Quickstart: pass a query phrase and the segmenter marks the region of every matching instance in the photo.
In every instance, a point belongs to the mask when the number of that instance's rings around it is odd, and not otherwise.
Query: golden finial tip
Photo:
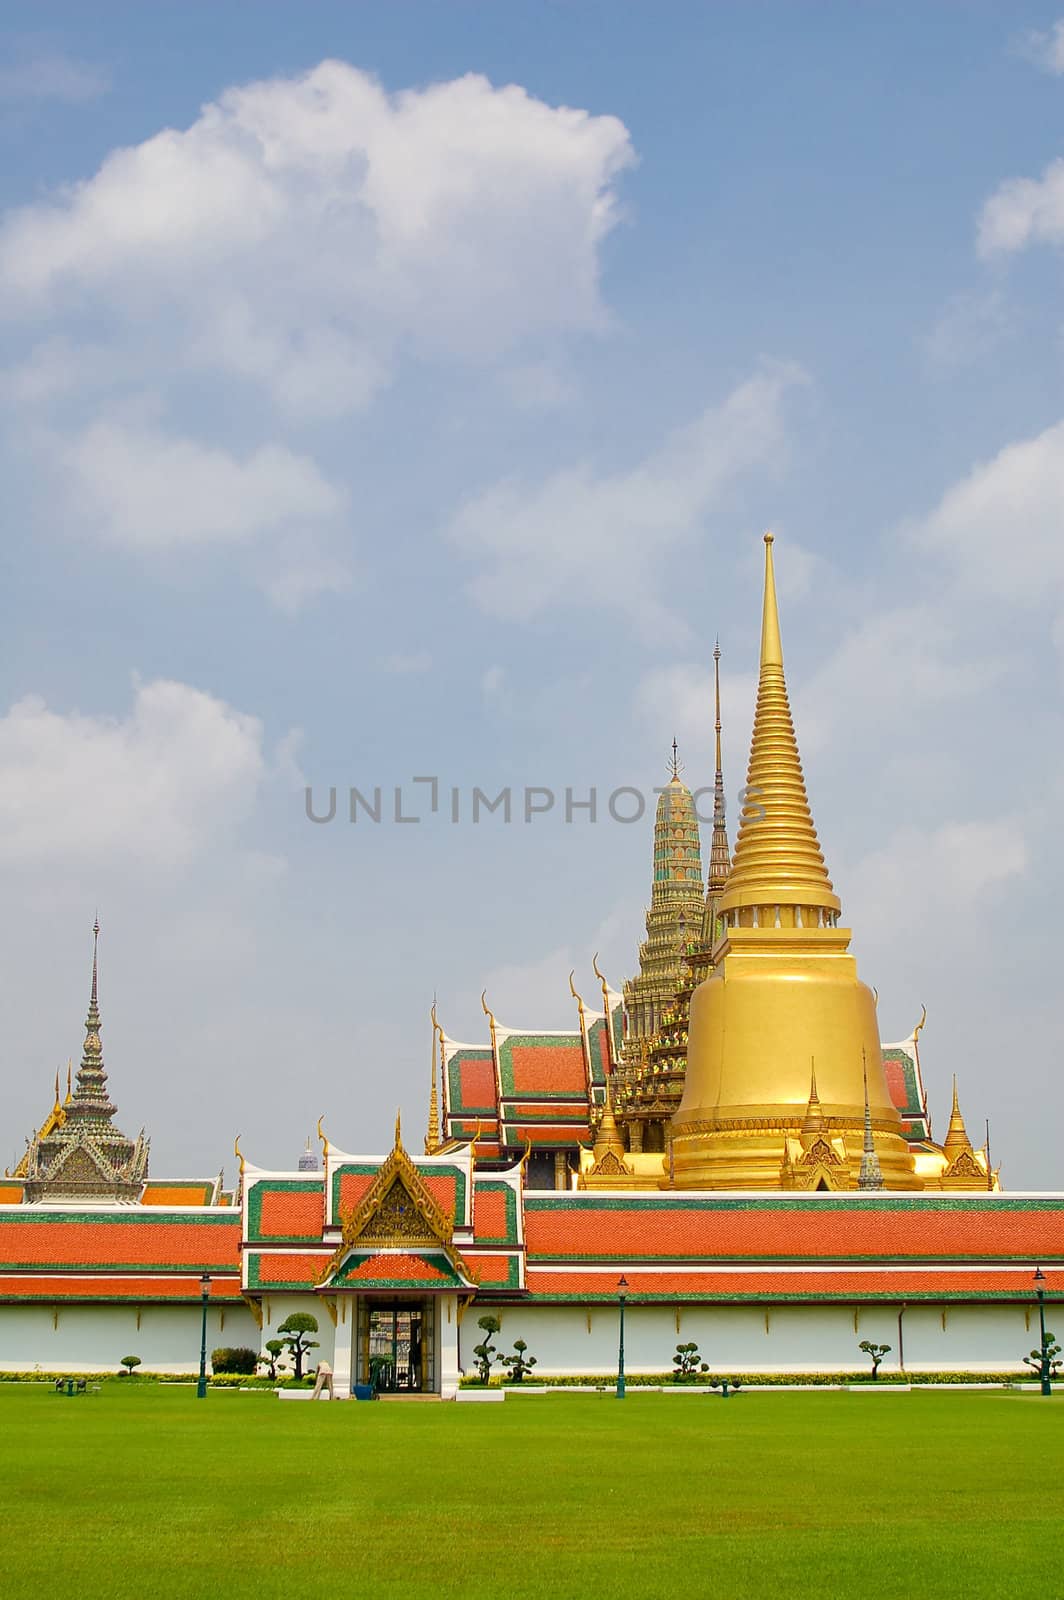
[[[770,531],[766,531],[763,536],[763,539],[766,545],[771,545],[774,541],[774,534]]]

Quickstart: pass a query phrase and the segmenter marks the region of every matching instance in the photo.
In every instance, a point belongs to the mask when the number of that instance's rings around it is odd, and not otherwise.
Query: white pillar
[[[337,1319],[335,1331],[333,1366],[335,1391],[337,1398],[349,1399],[351,1395],[352,1377],[352,1360],[357,1312],[357,1298],[349,1294],[342,1293],[337,1296]]]
[[[459,1377],[458,1322],[458,1299],[455,1293],[446,1293],[436,1297],[438,1323],[437,1330],[437,1359],[439,1391],[443,1399],[454,1399],[457,1393]]]

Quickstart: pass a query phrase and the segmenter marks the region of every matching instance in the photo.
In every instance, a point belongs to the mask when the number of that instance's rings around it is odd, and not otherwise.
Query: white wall
[[[864,1338],[893,1346],[883,1371],[898,1368],[898,1307],[791,1306],[765,1309],[733,1306],[690,1306],[676,1311],[675,1306],[634,1304],[626,1309],[626,1370],[631,1373],[667,1373],[678,1342],[694,1341],[714,1372],[745,1371],[807,1372],[865,1368],[866,1358],[857,1346]],[[152,1305],[136,1307],[84,1306],[15,1306],[0,1306],[0,1370],[78,1372],[117,1369],[123,1354],[139,1354],[144,1372],[195,1373],[199,1363],[200,1307]],[[537,1360],[536,1375],[611,1375],[617,1364],[618,1316],[615,1304],[591,1307],[505,1304],[496,1308],[482,1302],[468,1307],[458,1328],[456,1308],[441,1302],[437,1327],[438,1374],[446,1388],[453,1382],[455,1333],[462,1370],[473,1371],[473,1346],[483,1338],[476,1319],[490,1310],[503,1321],[494,1343],[505,1354],[522,1337]],[[1022,1306],[976,1305],[947,1308],[921,1303],[908,1308],[903,1323],[905,1370],[1022,1370],[1022,1357],[1038,1340],[1037,1314]],[[209,1309],[207,1351],[220,1344],[260,1349],[292,1311],[305,1310],[317,1316],[319,1348],[308,1354],[308,1371],[322,1355],[341,1373],[335,1354],[340,1343],[344,1374],[350,1371],[350,1344],[316,1295],[291,1293],[267,1297],[261,1332],[246,1306]],[[354,1297],[339,1296],[339,1316],[354,1317]]]
[[[201,1337],[201,1308],[197,1305],[148,1305],[140,1307],[99,1305],[1,1305],[0,1310],[0,1370],[67,1372],[119,1370],[122,1355],[140,1355],[143,1370],[173,1373],[198,1373]],[[220,1345],[260,1348],[260,1333],[249,1310],[243,1305],[207,1310],[207,1352]]]
[[[898,1307],[784,1306],[766,1309],[734,1306],[692,1306],[678,1308],[673,1306],[628,1304],[625,1317],[625,1363],[627,1373],[668,1373],[678,1342],[696,1342],[713,1372],[810,1372],[866,1368],[868,1361],[858,1347],[862,1339],[892,1345],[883,1370],[898,1369]],[[465,1372],[474,1370],[473,1346],[484,1338],[476,1319],[490,1311],[502,1319],[502,1330],[493,1340],[502,1354],[511,1353],[515,1339],[523,1338],[537,1361],[536,1376],[616,1373],[619,1325],[617,1306],[485,1305],[480,1301],[466,1311],[460,1332],[460,1362]],[[1022,1368],[1022,1357],[1037,1341],[1037,1318],[1028,1330],[1023,1306],[960,1306],[943,1311],[942,1307],[920,1304],[907,1309],[902,1325],[906,1370],[1002,1371]]]

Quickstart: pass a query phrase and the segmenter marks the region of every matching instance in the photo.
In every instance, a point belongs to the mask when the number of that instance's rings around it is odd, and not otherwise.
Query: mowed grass
[[[713,1395],[543,1396],[490,1405],[281,1403],[271,1395],[213,1391],[199,1403],[192,1388],[132,1384],[69,1400],[38,1386],[0,1385],[0,1428],[6,1477],[0,1544],[5,1593],[172,1600],[321,1600],[364,1595],[511,1600],[705,1595],[740,1600],[803,1592],[840,1600],[1064,1595],[1064,1398],[1017,1392],[839,1393]]]

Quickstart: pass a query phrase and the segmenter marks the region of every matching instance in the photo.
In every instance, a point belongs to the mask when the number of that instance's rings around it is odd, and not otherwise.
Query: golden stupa
[[[721,923],[711,974],[692,994],[685,1089],[670,1129],[670,1179],[677,1187],[707,1189],[850,1188],[861,1182],[862,1155],[878,1158],[875,1187],[920,1189],[922,1185],[885,1081],[873,994],[858,978],[848,929],[839,926],[840,902],[829,879],[810,811],[785,684],[770,534],[765,534],[765,582],[758,694],[743,811],[731,869],[718,909]]]

